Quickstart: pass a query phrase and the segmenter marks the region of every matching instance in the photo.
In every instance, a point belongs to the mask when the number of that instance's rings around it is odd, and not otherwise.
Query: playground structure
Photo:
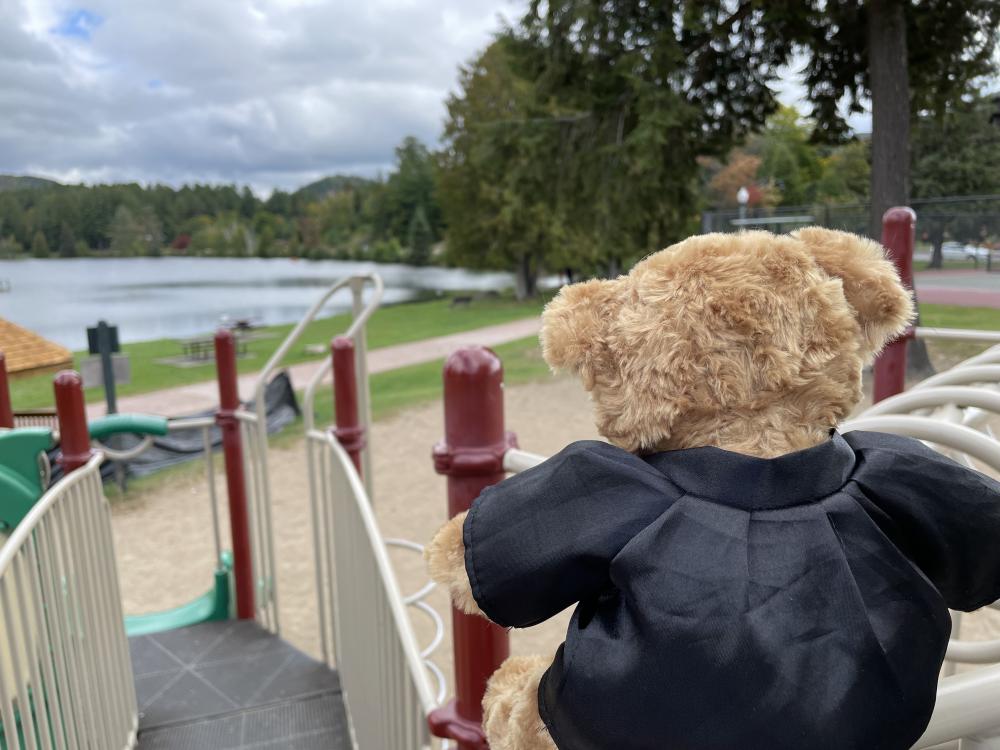
[[[282,360],[333,293],[348,287],[354,299],[352,326],[331,344],[331,355],[305,389],[303,418],[315,548],[316,598],[323,663],[338,673],[349,730],[341,745],[369,750],[431,748],[441,736],[464,750],[484,749],[480,704],[486,679],[508,654],[507,633],[482,619],[453,612],[456,697],[445,703],[445,679],[430,659],[443,638],[441,617],[425,602],[433,583],[405,597],[399,590],[386,547],[421,551],[420,544],[381,537],[374,515],[364,325],[382,298],[378,276],[348,278],[328,289],[273,355],[257,379],[252,409],[239,402],[232,335],[221,331],[215,339],[221,404],[217,417],[159,421],[126,416],[109,423],[86,424],[79,378],[63,373],[55,382],[64,477],[46,490],[47,478],[28,460],[17,464],[18,475],[37,496],[0,550],[0,652],[9,668],[0,671],[0,748],[142,747],[143,737],[128,655],[128,637],[173,630],[178,635],[234,616],[275,637],[280,635],[263,390]],[[203,598],[170,612],[125,619],[122,612],[108,508],[98,474],[103,457],[124,460],[140,453],[156,433],[181,428],[202,430],[211,500],[216,563],[214,588]],[[988,421],[1000,412],[1000,345],[902,393],[906,340],[888,349],[876,366],[876,404],[841,429],[873,429],[910,435],[932,443],[968,463],[1000,473],[1000,449]],[[544,459],[520,450],[504,426],[501,362],[490,351],[475,347],[454,353],[445,365],[445,440],[434,449],[435,468],[448,477],[449,514],[466,509],[483,488]],[[918,748],[1000,749],[1000,641],[955,641],[948,646],[948,664],[967,663],[988,666],[941,679],[937,710]],[[215,424],[222,430],[232,553],[222,550],[210,434]],[[912,251],[913,212],[896,209],[887,215],[884,244],[901,257]],[[314,402],[322,380],[333,371],[336,426],[329,431],[315,425]],[[119,431],[142,432],[148,438],[126,454],[90,443]],[[1000,342],[1000,334],[917,329],[911,335]],[[436,632],[427,646],[417,645],[408,612],[430,619]],[[29,456],[48,433],[19,430],[0,434],[0,440],[31,440]],[[5,385],[0,379],[0,427],[12,426]],[[361,291],[373,287],[367,303]]]

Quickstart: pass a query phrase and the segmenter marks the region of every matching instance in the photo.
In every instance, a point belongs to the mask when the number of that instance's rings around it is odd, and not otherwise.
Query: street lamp
[[[742,222],[746,217],[747,206],[749,199],[749,192],[745,186],[741,186],[737,191],[736,198],[739,205],[739,217]]]

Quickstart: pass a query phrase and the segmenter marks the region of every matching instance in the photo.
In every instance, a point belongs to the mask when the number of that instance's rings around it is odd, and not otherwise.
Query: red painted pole
[[[54,393],[60,437],[60,449],[57,462],[67,474],[86,464],[92,456],[86,412],[82,380],[79,374],[70,370],[65,370],[58,373],[54,380]]]
[[[331,351],[333,363],[333,390],[335,410],[335,422],[334,435],[351,458],[359,474],[362,474],[361,453],[365,445],[364,427],[360,425],[358,402],[358,388],[356,375],[354,342],[349,336],[338,336],[331,341]]]
[[[220,329],[215,336],[215,353],[220,399],[220,405],[215,419],[222,433],[234,564],[234,575],[237,617],[241,619],[253,619],[255,615],[253,571],[241,433],[236,413],[240,406],[236,360],[236,349],[234,335],[228,330]]]
[[[14,423],[13,412],[11,403],[8,378],[4,353],[0,350],[0,428],[14,428]]]
[[[894,207],[886,211],[883,217],[882,243],[899,272],[901,280],[908,289],[913,290],[913,253],[915,237],[916,213],[908,207]],[[915,336],[912,326],[901,336],[888,344],[875,361],[873,376],[873,403],[900,393],[905,389],[906,361],[907,343]]]
[[[448,477],[448,509],[450,518],[467,510],[485,487],[499,482],[504,478],[503,454],[516,443],[513,434],[505,433],[504,422],[501,360],[491,351],[482,347],[468,347],[454,352],[444,364],[445,441],[435,446],[433,453],[436,471]],[[429,723],[432,733],[438,736],[457,740],[460,750],[484,750],[487,746],[482,727],[482,700],[487,680],[509,654],[509,640],[507,631],[478,616],[470,616],[453,609],[453,643],[455,670],[456,699],[431,713]]]

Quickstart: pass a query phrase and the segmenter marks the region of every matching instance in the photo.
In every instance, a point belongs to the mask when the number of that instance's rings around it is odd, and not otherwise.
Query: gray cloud
[[[292,188],[332,171],[373,174],[391,163],[393,148],[409,133],[433,145],[438,139],[444,115],[444,99],[455,84],[458,66],[487,44],[500,15],[510,18],[522,11],[522,0],[323,0],[172,0],[166,3],[129,0],[0,0],[0,147],[0,172],[28,173],[86,182],[132,180],[152,182],[218,181],[248,183],[263,193],[274,187]]]
[[[446,95],[455,87],[458,66],[487,44],[501,17],[517,18],[526,0],[95,0],[0,0],[0,165],[0,173],[27,173],[69,181],[232,182],[251,184],[260,193],[297,187],[325,174],[344,172],[371,175],[390,166],[393,148],[408,134],[434,145],[440,135]],[[803,95],[792,65],[777,88],[785,102],[799,104]]]

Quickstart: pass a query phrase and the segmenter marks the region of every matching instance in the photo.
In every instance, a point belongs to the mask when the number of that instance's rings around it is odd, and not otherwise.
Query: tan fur
[[[447,587],[455,607],[468,614],[482,614],[474,599],[465,566],[465,551],[463,537],[463,524],[468,513],[464,512],[455,516],[439,529],[430,543],[425,549],[424,556],[430,576],[434,581]]]
[[[483,725],[491,750],[555,750],[555,745],[539,715],[537,696],[540,679],[551,663],[551,659],[536,656],[524,657],[509,657],[490,678],[483,700],[484,719]]]
[[[610,441],[631,452],[645,452],[711,445],[751,455],[770,457],[819,444],[861,398],[861,366],[890,338],[901,333],[912,317],[912,300],[877,244],[853,235],[810,228],[787,237],[761,232],[699,235],[650,256],[619,279],[566,286],[543,312],[543,353],[553,368],[577,371],[592,396],[598,428]]]

